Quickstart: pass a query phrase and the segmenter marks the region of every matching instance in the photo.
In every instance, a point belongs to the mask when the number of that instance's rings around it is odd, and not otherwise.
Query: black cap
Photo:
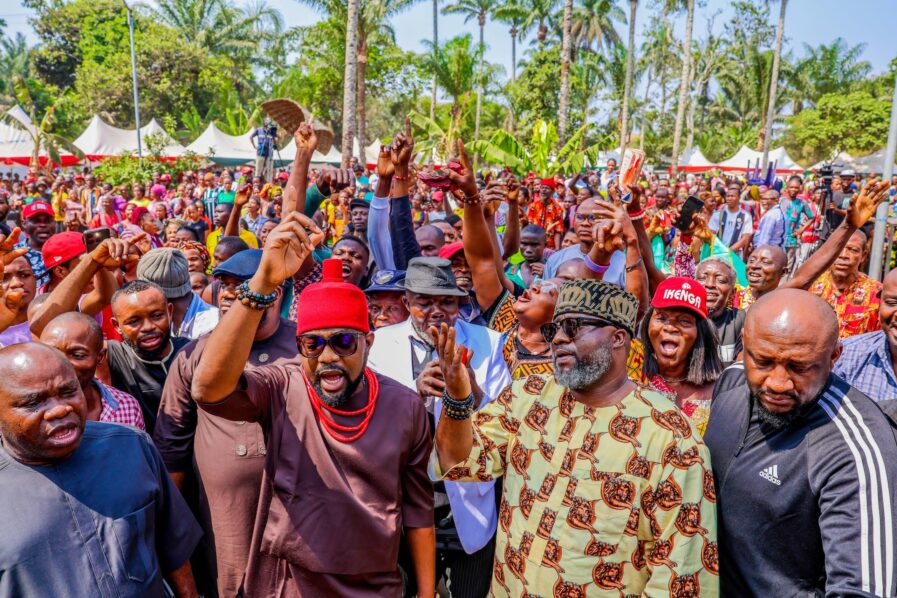
[[[372,276],[371,283],[364,291],[365,293],[388,292],[403,292],[406,290],[400,285],[405,281],[406,272],[403,270],[379,270]]]

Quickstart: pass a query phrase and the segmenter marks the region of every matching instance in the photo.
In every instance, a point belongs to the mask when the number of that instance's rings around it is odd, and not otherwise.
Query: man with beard
[[[780,247],[766,246],[759,247],[752,252],[746,264],[748,287],[737,291],[733,298],[733,307],[747,310],[757,299],[777,288],[787,288],[807,290],[819,276],[833,264],[859,228],[874,215],[878,205],[888,196],[888,183],[886,182],[870,183],[857,195],[850,200],[846,215],[840,225],[832,231],[827,240],[797,270],[789,280],[782,282],[787,266],[787,257]]]
[[[582,279],[562,285],[552,321],[542,328],[554,361],[554,377],[533,375],[517,381],[471,419],[474,404],[468,372],[461,366],[464,352],[454,332],[442,325],[437,342],[440,366],[444,379],[444,416],[437,427],[435,455],[440,479],[468,482],[504,478],[492,591],[496,595],[717,595],[716,526],[713,491],[704,472],[710,457],[696,429],[665,396],[629,381],[626,363],[639,309],[636,298],[612,283]]]
[[[468,364],[479,404],[487,404],[512,380],[502,355],[502,338],[500,334],[483,326],[468,323],[459,316],[461,302],[468,294],[456,285],[448,259],[419,257],[410,261],[403,286],[410,317],[403,323],[378,329],[375,335],[376,342],[370,353],[369,364],[374,370],[395,380],[409,389],[416,390],[420,401],[438,421],[442,408],[442,400],[445,384],[436,356],[436,338],[428,332],[430,328],[444,323],[456,330],[458,342],[463,344],[472,352]],[[447,537],[454,537],[454,548],[447,542],[439,548],[440,574],[448,567],[450,588],[455,595],[473,598],[485,596],[488,591],[488,578],[494,550],[494,540],[497,518],[494,483],[490,481],[470,489],[462,488],[455,484],[446,484],[444,490],[438,487],[436,516]],[[456,548],[459,540],[462,550]]]
[[[730,367],[718,382],[705,440],[711,452],[721,530],[719,563],[721,590],[725,595],[750,596],[897,596],[894,574],[895,532],[893,506],[897,500],[897,446],[889,420],[870,399],[830,372],[840,353],[837,318],[825,301],[804,291],[783,288],[762,298],[749,310],[744,329],[744,364]]]
[[[325,260],[322,282],[309,285],[301,295],[296,331],[302,367],[290,370],[278,364],[243,370],[264,312],[276,301],[278,288],[300,268],[324,235],[308,217],[294,211],[270,235],[259,267],[250,280],[238,288],[237,300],[212,334],[193,375],[190,393],[204,411],[230,419],[259,422],[265,431],[267,454],[255,530],[242,590],[244,596],[401,596],[402,583],[397,564],[400,539],[403,531],[410,547],[422,597],[432,597],[435,591],[432,492],[425,473],[431,441],[423,404],[411,391],[365,367],[373,338],[363,291],[342,281],[340,260]]]
[[[843,351],[834,368],[834,373],[841,377],[858,390],[876,401],[897,400],[897,332],[897,270],[891,270],[883,281],[878,314],[881,330],[847,338],[842,343]]]
[[[190,339],[173,336],[171,330],[171,319],[172,307],[165,297],[163,289],[154,283],[142,280],[134,280],[123,285],[112,297],[112,323],[122,338],[122,342],[111,340],[107,341],[109,371],[112,386],[131,394],[140,402],[147,430],[151,435],[154,428],[164,385],[171,365],[177,353]]]
[[[36,201],[26,205],[22,212],[23,228],[28,238],[19,242],[19,247],[24,247],[29,250],[25,255],[31,265],[33,273],[37,279],[38,286],[45,284],[49,279],[49,274],[41,253],[44,244],[55,232],[55,214],[51,205],[43,201]]]
[[[217,594],[223,598],[236,595],[248,561],[253,529],[267,450],[262,427],[257,423],[228,420],[199,409],[190,394],[190,384],[197,365],[210,337],[205,336],[185,346],[174,361],[163,390],[159,414],[153,438],[176,485],[185,492],[195,484],[185,484],[186,478],[194,476],[198,487],[198,516],[209,545],[210,578],[217,579]],[[295,334],[295,324],[278,316],[282,296],[264,311],[255,334],[246,363],[248,368],[270,365],[296,366],[299,362]],[[221,318],[232,308],[240,285],[249,280],[260,267],[262,250],[248,250],[238,253],[216,268],[212,274],[220,282],[217,301]],[[214,589],[204,588],[210,596]]]
[[[41,343],[24,343],[0,350],[0,377],[5,382],[0,390],[0,531],[0,594],[7,596],[67,596],[72,598],[107,596],[130,598],[164,596],[163,575],[179,598],[197,597],[188,558],[202,535],[186,505],[170,481],[157,451],[144,433],[125,426],[88,421],[88,408],[75,371],[62,353]]]
[[[534,224],[544,229],[549,237],[549,246],[553,248],[559,248],[563,234],[563,224],[564,210],[562,206],[554,200],[555,180],[550,177],[542,179],[538,188],[539,197],[531,203],[527,210],[527,219],[530,224]]]

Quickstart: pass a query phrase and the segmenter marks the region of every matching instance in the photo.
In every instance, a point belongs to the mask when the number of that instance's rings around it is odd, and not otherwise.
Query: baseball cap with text
[[[652,300],[652,307],[657,308],[681,308],[691,311],[702,318],[707,318],[707,293],[705,288],[699,283],[693,279],[681,277],[669,277],[658,285]]]

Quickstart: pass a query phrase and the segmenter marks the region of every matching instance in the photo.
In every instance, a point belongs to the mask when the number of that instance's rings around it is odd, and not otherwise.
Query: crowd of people
[[[115,187],[85,171],[0,178],[0,254],[4,268],[0,304],[0,534],[0,596],[456,596],[895,596],[897,459],[897,272],[880,282],[866,274],[875,210],[894,199],[897,183],[844,171],[832,180],[794,175],[763,181],[717,173],[678,175],[646,173],[623,189],[616,163],[581,173],[532,173],[520,178],[498,164],[477,171],[460,140],[454,150],[458,163],[439,171],[419,166],[409,121],[372,165],[313,169],[316,132],[306,123],[295,133],[296,159],[288,170],[274,171],[268,159],[230,172],[212,166]]]

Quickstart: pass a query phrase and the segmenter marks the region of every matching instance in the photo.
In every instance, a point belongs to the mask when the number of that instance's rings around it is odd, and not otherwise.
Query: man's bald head
[[[776,246],[764,245],[754,250],[750,255],[746,264],[746,274],[750,288],[754,290],[755,294],[762,294],[777,288],[785,271],[787,263],[786,255],[782,249]]]
[[[75,371],[64,355],[57,350],[41,343],[21,343],[0,349],[0,378],[5,382],[0,388],[0,430],[7,452],[18,461],[26,464],[47,465],[65,458],[77,448],[83,432],[87,413],[86,402]]]
[[[838,334],[838,320],[832,308],[820,298],[803,290],[791,289],[779,289],[764,295],[748,311],[743,332],[745,374],[752,396],[759,401],[763,418],[776,427],[786,426],[800,414],[800,407],[814,401],[822,390],[841,351]]]
[[[438,227],[431,224],[425,224],[415,231],[415,237],[421,249],[422,255],[426,257],[438,256],[439,250],[445,245],[445,233]]]
[[[105,357],[105,350],[103,346],[103,333],[97,322],[91,317],[79,312],[66,312],[53,319],[45,328],[40,337],[41,342],[54,348],[61,352],[75,369],[81,387],[86,391],[93,383],[97,367]]]
[[[45,328],[40,337],[41,342],[47,343],[49,339],[56,338],[68,334],[76,335],[96,351],[101,351],[103,344],[103,333],[101,328],[94,318],[80,312],[66,312],[54,318]]]

